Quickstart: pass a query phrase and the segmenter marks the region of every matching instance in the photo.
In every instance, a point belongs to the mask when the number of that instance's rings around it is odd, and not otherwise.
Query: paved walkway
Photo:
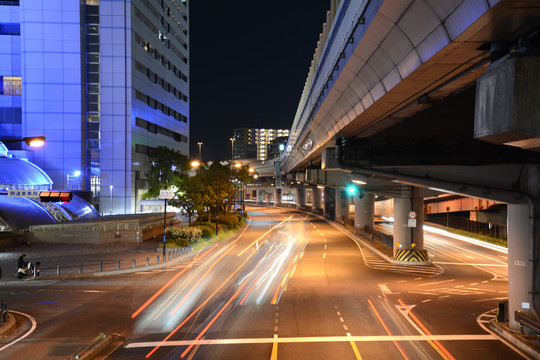
[[[146,266],[147,258],[150,266],[155,265],[159,254],[159,262],[163,263],[162,254],[163,241],[153,240],[142,243],[134,244],[58,244],[34,243],[29,246],[22,245],[0,251],[0,265],[1,273],[0,282],[11,281],[25,281],[16,279],[17,265],[17,259],[21,254],[26,253],[26,260],[34,263],[39,261],[41,263],[40,270],[41,276],[55,276],[60,266],[60,275],[78,274],[82,268],[82,273],[99,272],[101,263],[101,271],[113,271],[118,269],[118,263],[120,259],[120,269],[133,268],[133,259],[137,268]]]

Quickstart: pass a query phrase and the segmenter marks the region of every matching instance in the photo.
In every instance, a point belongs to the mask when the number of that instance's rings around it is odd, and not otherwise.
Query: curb
[[[79,359],[80,360],[88,360],[93,359],[107,349],[107,353],[105,356],[109,355],[124,344],[126,340],[124,337],[115,333],[107,337],[105,334],[100,334],[95,338],[87,345],[80,350],[75,354],[70,356],[68,359],[71,360]]]
[[[491,320],[488,324],[489,329],[497,336],[507,342],[512,344],[516,348],[522,351],[533,359],[537,359],[540,360],[540,354],[538,350],[528,344],[524,341],[520,340],[521,334],[517,334],[513,335],[508,331],[503,330],[503,328],[495,324],[495,320]]]
[[[14,317],[8,312],[8,318],[7,322],[4,322],[0,327],[0,338],[2,338],[7,336],[13,332],[16,327],[16,321]]]

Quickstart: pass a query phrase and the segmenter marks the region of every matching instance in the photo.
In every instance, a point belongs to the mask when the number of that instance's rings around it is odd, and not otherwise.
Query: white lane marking
[[[463,263],[468,264],[480,270],[488,273],[492,275],[494,277],[490,280],[492,281],[508,281],[507,277],[498,274],[488,270],[486,268],[472,264],[468,263],[453,256],[445,253],[445,255],[449,257],[453,258]],[[425,248],[430,249],[430,251],[432,251],[444,253],[443,251],[434,248],[426,245]]]
[[[432,341],[436,340],[443,341],[467,341],[490,340],[498,340],[497,336],[489,335],[401,335],[387,336],[331,336],[309,337],[295,337],[261,338],[215,339],[187,340],[160,342],[162,341],[150,342],[140,342],[127,344],[125,348],[137,348],[162,346],[178,346],[199,345],[247,344],[265,344],[277,342],[280,343],[305,343],[328,342],[347,342],[354,341],[358,342],[393,341]]]
[[[28,332],[23,335],[20,337],[0,348],[0,351],[2,351],[27,337],[28,336],[36,329],[37,325],[37,323],[35,319],[31,316],[27,314],[20,312],[12,310],[9,310],[9,312],[18,314],[26,317],[31,321],[32,325]]]
[[[380,289],[383,294],[392,294],[392,292],[388,287],[386,284],[378,284],[378,285]]]
[[[462,256],[466,257],[470,259],[474,259],[475,258],[469,255],[467,255],[463,253],[462,252]]]
[[[438,262],[433,262],[434,264],[443,265],[448,265],[467,266],[472,266],[476,267],[480,266],[489,267],[507,267],[507,265],[495,264],[472,263],[464,263],[446,262],[442,262],[436,261]]]
[[[455,279],[451,279],[449,280],[445,280],[436,282],[426,283],[418,285],[417,285],[418,287],[423,286],[427,286],[431,285],[444,283],[448,282],[452,282],[456,280]]]

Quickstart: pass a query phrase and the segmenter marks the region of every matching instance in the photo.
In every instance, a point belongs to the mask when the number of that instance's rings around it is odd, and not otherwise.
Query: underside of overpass
[[[432,2],[423,0],[350,1],[343,0],[335,11],[336,16],[316,55],[297,113],[287,148],[280,161],[282,179],[287,173],[303,174],[295,178],[306,184],[342,188],[356,176],[366,183],[364,191],[402,199],[397,206],[404,222],[407,210],[418,210],[412,205],[420,198],[444,192],[508,203],[510,309],[528,312],[540,322],[536,309],[540,309],[537,245],[539,241],[538,225],[540,180],[540,2],[531,0],[467,1]],[[404,243],[415,244],[418,236],[412,233]]]

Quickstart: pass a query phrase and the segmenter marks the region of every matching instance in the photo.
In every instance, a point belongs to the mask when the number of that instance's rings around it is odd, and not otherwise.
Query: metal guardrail
[[[536,334],[537,338],[537,343],[540,344],[540,325],[539,323],[535,321],[530,319],[523,314],[519,311],[515,311],[515,321],[516,321],[521,324],[520,325],[520,334],[524,334],[526,328],[530,329],[530,330]]]
[[[372,234],[375,238],[376,239],[391,248],[393,248],[393,237],[392,235],[388,235],[373,228],[366,225],[364,231],[369,234]]]
[[[374,236],[373,234],[369,234],[366,232],[360,227],[355,227],[355,234],[364,240],[369,242],[372,244],[374,244]]]
[[[109,271],[118,271],[128,269],[135,269],[140,268],[141,270],[151,265],[151,261],[147,256],[144,265],[137,267],[137,263],[136,259],[126,260],[111,260],[107,261],[91,262],[84,264],[62,266],[58,265],[55,267],[41,267],[40,270],[41,274],[47,276],[57,276],[71,274],[76,274],[91,273]],[[155,263],[153,265],[157,265],[171,260],[184,255],[191,251],[193,247],[189,246],[187,247],[172,249],[172,251],[168,251],[166,255],[161,256],[157,253]]]

